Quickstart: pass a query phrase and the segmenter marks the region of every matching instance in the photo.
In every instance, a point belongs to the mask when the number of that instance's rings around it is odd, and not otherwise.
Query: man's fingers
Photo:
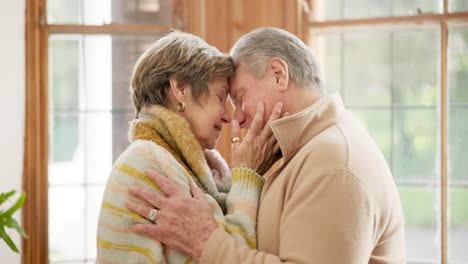
[[[255,136],[259,134],[263,127],[263,120],[265,108],[263,102],[259,102],[259,103],[257,106],[256,115],[255,113],[254,119],[253,119],[247,134],[245,138],[250,138]]]
[[[155,208],[160,208],[164,207],[167,198],[163,195],[160,193],[154,191],[154,190],[146,188],[146,187],[135,185],[131,185],[133,186],[129,186],[128,191],[131,195],[139,199],[148,203],[152,206],[157,207]]]
[[[202,201],[206,201],[206,198],[204,192],[198,187],[194,181],[191,181],[190,184],[190,190],[193,197],[198,200]]]
[[[161,242],[161,236],[162,229],[156,224],[133,224],[131,228],[132,231],[138,234],[149,237],[153,239]]]
[[[145,171],[147,175],[166,195],[171,196],[182,194],[183,192],[180,186],[173,182],[156,170],[154,169],[149,169]]]
[[[187,252],[185,244],[180,242],[178,239],[173,239],[174,233],[166,228],[162,228],[157,226],[157,224],[133,224],[132,227],[132,231],[143,236],[149,237],[164,244],[169,245],[173,249],[182,253],[189,255],[190,252]]]
[[[150,211],[150,210],[155,209],[148,206],[129,200],[126,204],[127,209],[139,215],[144,217],[150,221],[152,220],[148,218]]]

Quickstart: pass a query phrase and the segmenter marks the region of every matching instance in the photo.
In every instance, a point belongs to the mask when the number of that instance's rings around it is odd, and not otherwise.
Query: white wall
[[[0,166],[1,170],[0,175],[0,192],[5,192],[13,189],[17,190],[21,190],[21,185],[23,154],[25,92],[25,0],[0,0],[0,108]],[[3,240],[0,240],[0,263],[4,263],[13,264],[20,263],[20,255],[13,252],[7,247]],[[11,232],[15,243],[20,247],[20,239],[16,232]],[[20,216],[18,213],[14,216],[19,220]]]

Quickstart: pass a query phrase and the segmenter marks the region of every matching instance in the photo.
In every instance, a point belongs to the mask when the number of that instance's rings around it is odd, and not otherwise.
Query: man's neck
[[[307,108],[313,104],[324,95],[319,92],[316,92],[314,89],[310,88],[294,87],[294,89],[289,89],[289,93],[287,96],[289,100],[285,100],[283,110],[284,112],[288,112],[291,115],[299,112]]]

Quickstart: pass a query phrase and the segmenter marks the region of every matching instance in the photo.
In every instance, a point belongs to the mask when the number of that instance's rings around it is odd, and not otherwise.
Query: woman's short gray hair
[[[172,31],[165,36],[158,40],[147,50],[143,53],[137,61],[133,69],[130,88],[136,117],[144,106],[157,105],[167,106],[167,92],[170,86],[170,78],[176,78],[182,85],[186,84],[190,84],[192,94],[196,102],[202,94],[209,93],[208,82],[212,81],[218,78],[228,78],[234,73],[234,65],[232,59],[229,55],[221,53],[218,49],[208,44],[200,38],[191,34],[185,33],[178,31]]]
[[[312,87],[319,91],[323,91],[323,87],[318,66],[311,50],[296,36],[284,30],[276,28],[267,27],[254,30],[240,38],[233,47],[230,52],[236,66],[242,63],[246,70],[257,78],[262,78],[265,74],[268,61],[275,57],[280,58],[287,63],[289,72],[289,78],[298,85],[305,87]]]

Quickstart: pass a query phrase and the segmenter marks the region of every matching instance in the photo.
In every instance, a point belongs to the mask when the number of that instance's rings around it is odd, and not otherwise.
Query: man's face
[[[242,64],[240,64],[233,75],[229,80],[230,97],[235,108],[234,118],[238,121],[241,128],[249,128],[256,112],[257,106],[259,102],[264,102],[265,106],[264,125],[266,124],[270,115],[274,105],[277,101],[276,91],[275,87],[276,79],[268,70],[261,79],[257,79],[251,74],[246,71]]]

